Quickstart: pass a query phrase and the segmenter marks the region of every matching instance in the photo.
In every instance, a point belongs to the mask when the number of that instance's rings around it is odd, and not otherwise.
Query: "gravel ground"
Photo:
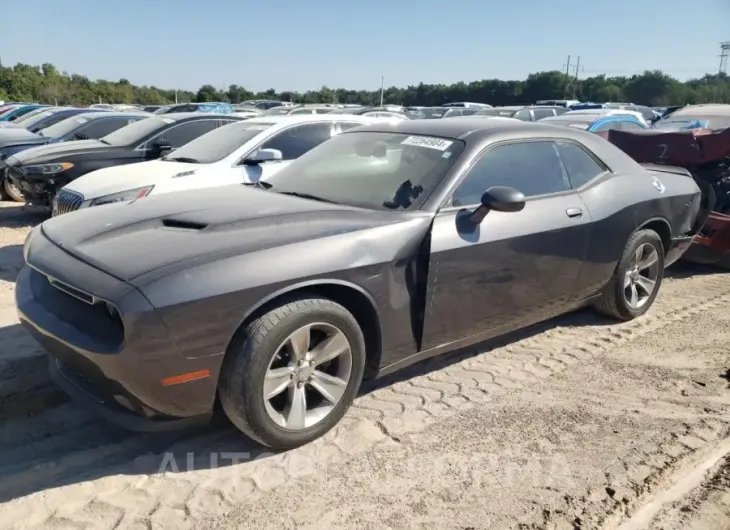
[[[730,274],[683,266],[671,271],[650,314],[629,323],[616,324],[587,311],[573,313],[491,343],[427,362],[366,387],[338,429],[312,444],[286,453],[272,454],[242,437],[222,419],[204,429],[180,433],[152,434],[129,433],[106,423],[68,400],[48,379],[44,354],[16,323],[12,284],[22,262],[21,247],[28,229],[43,216],[4,202],[0,214],[0,528],[346,528],[543,529],[642,528],[660,530],[730,529],[730,361],[727,352],[730,324]]]

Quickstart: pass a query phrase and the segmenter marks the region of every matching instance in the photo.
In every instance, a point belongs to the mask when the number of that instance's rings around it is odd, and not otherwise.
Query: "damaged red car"
[[[713,265],[730,271],[730,105],[689,105],[677,111],[651,129],[640,131],[630,131],[612,130],[602,135],[638,162],[682,167],[690,171],[703,192],[703,211],[708,212],[704,226],[682,259],[697,263]]]

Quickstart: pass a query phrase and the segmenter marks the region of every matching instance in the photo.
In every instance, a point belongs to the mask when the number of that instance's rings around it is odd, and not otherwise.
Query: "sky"
[[[730,0],[593,0],[557,2],[534,0],[463,0],[454,4],[435,0],[308,0],[195,0],[2,0],[2,27],[0,31],[0,57],[3,65],[52,63],[63,71],[109,80],[128,79],[131,83],[194,90],[207,83],[220,88],[236,83],[250,90],[305,90],[323,87],[378,90],[383,76],[386,87],[436,83],[468,82],[487,78],[523,79],[530,73],[545,70],[564,70],[570,54],[573,65],[580,56],[580,78],[597,74],[628,75],[656,68],[682,79],[718,72],[721,41],[730,41]]]

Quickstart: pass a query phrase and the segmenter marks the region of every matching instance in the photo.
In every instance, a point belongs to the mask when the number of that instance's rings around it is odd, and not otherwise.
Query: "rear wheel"
[[[644,229],[633,234],[626,245],[622,256],[611,279],[604,289],[600,298],[596,305],[597,310],[606,315],[624,321],[630,320],[646,313],[652,305],[658,293],[664,274],[664,251],[662,242],[657,233],[652,230]]]
[[[288,449],[305,444],[323,435],[338,423],[353,401],[362,381],[365,361],[365,344],[362,332],[355,318],[342,306],[330,300],[312,297],[298,297],[269,311],[244,327],[233,342],[224,362],[219,391],[222,408],[232,423],[251,438],[274,449]]]

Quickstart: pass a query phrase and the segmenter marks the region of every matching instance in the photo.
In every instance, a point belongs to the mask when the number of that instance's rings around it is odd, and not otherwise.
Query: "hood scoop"
[[[205,229],[209,225],[207,224],[198,222],[182,220],[178,219],[163,219],[162,222],[163,227],[184,230],[193,230],[197,231]]]

